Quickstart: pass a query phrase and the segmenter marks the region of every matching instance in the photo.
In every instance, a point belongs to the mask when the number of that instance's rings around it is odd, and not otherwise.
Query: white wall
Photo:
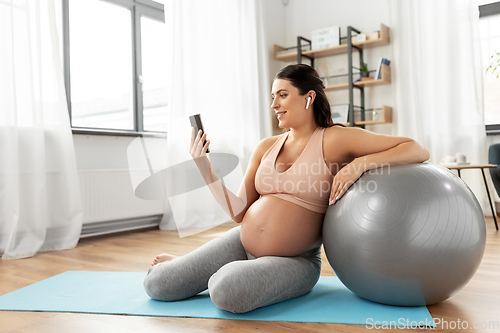
[[[338,0],[290,0],[288,4],[285,8],[286,22],[286,38],[285,43],[291,45],[296,44],[296,36],[300,35],[307,38],[311,38],[311,31],[317,29],[332,26],[340,26],[343,37],[347,34],[347,26],[352,26],[357,29],[363,31],[367,31],[378,30],[381,22],[388,26],[389,20],[389,16],[387,4],[385,0],[352,0],[348,1]]]
[[[90,135],[73,135],[74,144],[76,153],[77,164],[78,170],[115,169],[127,169],[128,165],[127,158],[127,146],[133,141],[134,137],[130,137]]]
[[[157,201],[143,200],[135,196],[134,191],[135,187],[132,181],[130,173],[127,152],[129,145],[137,138],[133,137],[94,135],[73,135],[83,208],[83,224],[107,221],[129,219],[137,217],[162,214],[164,210],[164,201]],[[164,163],[165,156],[160,153],[166,150],[156,146],[164,145],[164,139],[149,139],[147,141],[148,150],[152,151],[151,161],[156,167],[154,171],[159,171]],[[147,165],[143,155],[136,150],[132,151],[134,162],[144,158],[143,164]],[[134,174],[137,182],[138,172]]]

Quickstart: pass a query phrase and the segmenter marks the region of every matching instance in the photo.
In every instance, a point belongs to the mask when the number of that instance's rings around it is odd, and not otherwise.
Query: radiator
[[[164,209],[164,203],[160,201],[143,200],[135,197],[133,188],[128,170],[113,169],[111,170],[80,170],[79,175],[81,195],[83,207],[83,225],[81,238],[111,233],[157,226],[161,219]]]

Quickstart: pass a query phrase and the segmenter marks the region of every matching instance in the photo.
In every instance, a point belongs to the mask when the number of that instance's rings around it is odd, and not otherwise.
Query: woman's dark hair
[[[343,125],[333,123],[330,104],[324,90],[325,86],[314,68],[305,64],[292,64],[294,65],[289,65],[281,69],[275,76],[274,80],[279,79],[288,80],[294,87],[298,89],[300,95],[304,95],[311,90],[316,91],[316,97],[314,101],[314,116],[316,124],[321,127],[330,127],[336,125],[344,126]]]

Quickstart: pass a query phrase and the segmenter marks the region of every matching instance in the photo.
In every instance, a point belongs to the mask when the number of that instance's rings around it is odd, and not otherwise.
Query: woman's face
[[[273,82],[272,89],[272,103],[271,107],[275,112],[278,119],[280,128],[292,128],[305,123],[312,115],[312,106],[305,110],[308,95],[299,95],[298,89],[292,85],[290,81],[282,79],[277,79]]]

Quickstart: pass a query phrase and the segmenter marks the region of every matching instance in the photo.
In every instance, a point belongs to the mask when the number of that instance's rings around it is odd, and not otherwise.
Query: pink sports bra
[[[255,178],[255,186],[258,193],[262,195],[271,195],[296,204],[314,212],[325,213],[327,209],[333,176],[324,160],[323,147],[323,136],[325,128],[318,127],[313,133],[302,153],[292,166],[280,174],[275,167],[277,157],[284,143],[288,137],[289,133],[283,134],[268,150],[263,156]]]

